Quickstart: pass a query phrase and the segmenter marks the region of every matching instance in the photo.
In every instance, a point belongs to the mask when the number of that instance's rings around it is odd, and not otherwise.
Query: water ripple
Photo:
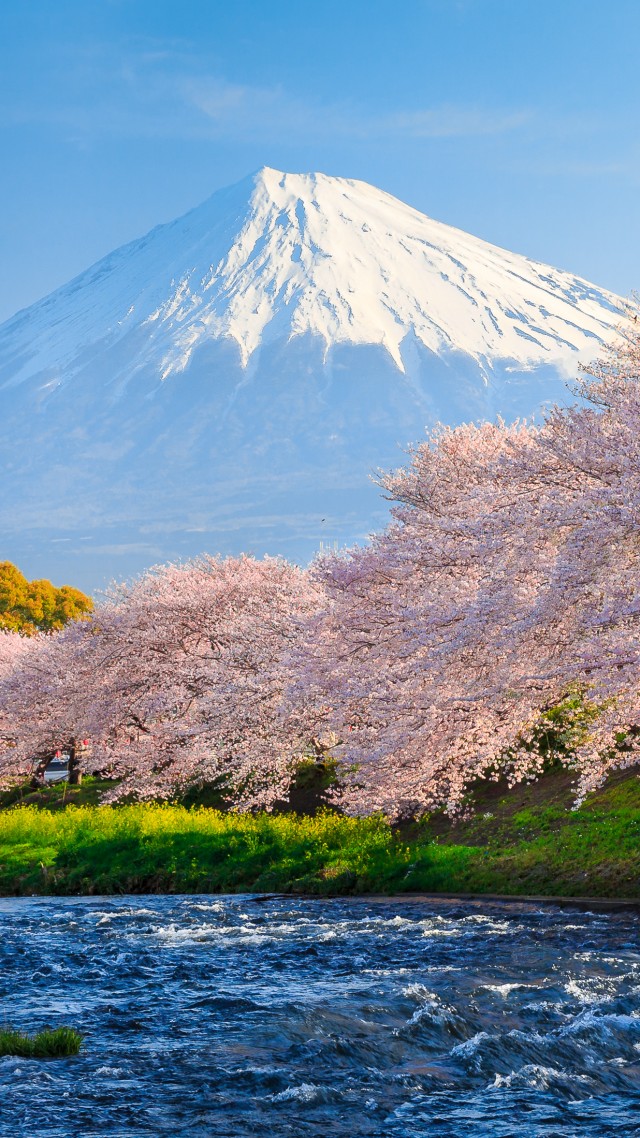
[[[635,913],[598,914],[492,903],[233,897],[51,898],[0,900],[0,990],[3,1020],[27,1031],[68,1022],[85,1033],[85,1047],[77,1059],[47,1063],[8,1058],[0,1060],[0,1138],[138,1138],[188,1133],[199,1138],[305,1138],[539,1138],[640,1136],[640,954]]]

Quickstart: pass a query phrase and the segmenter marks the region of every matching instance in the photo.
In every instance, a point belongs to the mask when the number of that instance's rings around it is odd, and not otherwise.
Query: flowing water
[[[640,1135],[640,947],[636,912],[595,913],[518,903],[399,900],[157,896],[112,898],[0,900],[0,986],[3,1022],[25,1030],[68,1023],[84,1032],[85,1044],[79,1058],[49,1061],[0,1058],[0,1136],[6,1138],[134,1138],[139,1136],[373,1138],[443,1137],[508,1138]]]

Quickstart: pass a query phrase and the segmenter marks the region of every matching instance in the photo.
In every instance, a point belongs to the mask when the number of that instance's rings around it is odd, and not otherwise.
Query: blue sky
[[[293,171],[317,170],[372,182],[433,216],[503,246],[572,271],[623,294],[640,287],[640,235],[636,213],[640,180],[640,4],[635,0],[391,0],[208,0],[0,0],[0,320],[43,295],[118,245],[175,216],[263,164]]]

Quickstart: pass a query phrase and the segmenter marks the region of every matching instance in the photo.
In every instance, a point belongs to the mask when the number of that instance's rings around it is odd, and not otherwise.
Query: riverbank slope
[[[80,789],[55,787],[17,802],[15,794],[5,799],[0,814],[0,891],[1,895],[149,893],[280,892],[319,894],[438,892],[640,899],[640,779],[635,771],[619,772],[578,810],[572,810],[571,774],[556,770],[534,784],[522,784],[510,790],[501,784],[483,783],[474,789],[475,817],[455,824],[442,815],[402,829],[392,828],[382,819],[352,819],[324,811],[311,818],[288,813],[252,816],[223,813],[203,806],[137,804],[113,807],[96,805],[101,786],[90,780]]]

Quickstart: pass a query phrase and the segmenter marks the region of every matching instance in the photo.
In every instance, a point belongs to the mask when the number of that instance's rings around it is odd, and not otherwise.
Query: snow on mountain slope
[[[134,363],[156,366],[162,378],[185,369],[195,349],[211,338],[229,337],[238,343],[244,365],[264,341],[306,334],[320,336],[327,349],[338,343],[383,345],[401,371],[406,369],[401,346],[409,333],[435,354],[454,347],[481,362],[506,358],[526,368],[541,361],[554,361],[569,375],[575,368],[573,353],[593,352],[594,338],[606,337],[618,318],[618,298],[575,277],[503,250],[429,218],[368,184],[316,174],[294,175],[263,168],[257,175],[218,193],[185,216],[116,251],[69,284],[0,329],[0,339],[24,340],[28,357],[13,379],[32,376],[42,368],[74,369],[75,357],[91,345],[124,337],[132,327],[145,327],[149,339]]]
[[[114,252],[61,289],[0,326],[0,440],[4,489],[0,518],[11,555],[35,571],[50,572],[51,540],[58,546],[61,566],[75,558],[75,581],[93,587],[98,576],[129,572],[155,560],[209,549],[281,552],[302,558],[311,554],[321,538],[353,541],[384,520],[384,507],[369,482],[370,469],[403,461],[399,447],[422,436],[426,425],[482,417],[527,415],[564,393],[563,383],[612,336],[621,314],[619,298],[574,276],[510,253],[431,219],[365,183],[314,174],[300,176],[266,169],[215,195],[189,214]]]

